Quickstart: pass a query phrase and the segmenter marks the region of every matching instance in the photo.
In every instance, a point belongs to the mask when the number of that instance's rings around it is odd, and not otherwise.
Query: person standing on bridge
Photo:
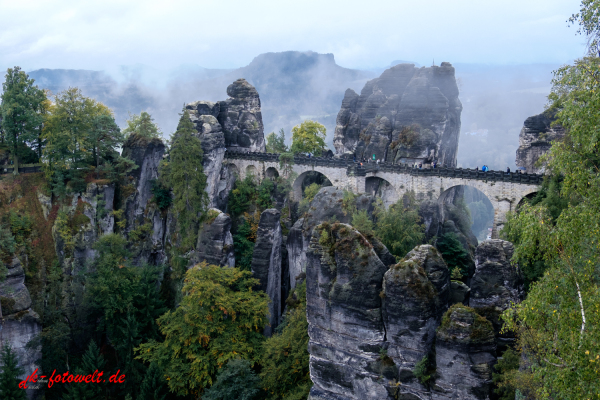
[[[506,173],[507,175],[510,174],[510,169],[508,166],[506,169]]]

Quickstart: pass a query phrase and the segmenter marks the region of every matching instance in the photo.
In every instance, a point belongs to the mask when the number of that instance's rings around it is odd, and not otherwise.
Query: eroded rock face
[[[519,137],[519,147],[516,152],[516,166],[526,168],[526,173],[544,173],[546,167],[542,166],[536,167],[535,165],[539,158],[550,149],[552,141],[559,140],[565,136],[565,130],[560,126],[551,126],[555,120],[555,116],[550,110],[543,113],[527,118],[521,131]]]
[[[402,384],[401,392],[422,396],[427,396],[427,389],[418,382],[413,373],[416,364],[431,353],[436,329],[439,324],[442,313],[446,310],[450,292],[450,282],[448,269],[439,252],[432,245],[421,245],[412,250],[401,262],[391,267],[385,274],[383,285],[383,313],[388,342],[387,353],[394,361],[399,371],[399,379]]]
[[[166,147],[160,139],[151,139],[143,138],[137,135],[131,135],[124,144],[122,155],[134,161],[138,168],[132,171],[130,193],[125,200],[125,208],[124,217],[126,221],[125,233],[130,240],[130,248],[133,257],[134,263],[139,264],[144,263],[157,264],[165,260],[164,244],[166,229],[166,222],[163,215],[154,202],[149,201],[152,197],[152,181],[158,179],[158,168]]]
[[[309,210],[305,218],[299,219],[290,230],[286,244],[289,256],[289,265],[291,288],[295,288],[295,278],[303,272],[306,272],[306,254],[314,227],[325,221],[336,221],[346,223],[350,223],[351,219],[351,215],[342,209],[344,190],[331,186],[321,188],[309,206]],[[358,210],[366,210],[369,214],[374,210],[373,203],[374,199],[372,196],[360,195],[355,200],[355,205]],[[388,258],[386,258],[387,264],[395,263]]]
[[[243,79],[238,79],[227,87],[227,94],[231,97],[226,100],[217,102],[199,101],[187,104],[186,108],[200,138],[204,154],[203,163],[203,168],[207,178],[207,184],[206,191],[209,197],[210,206],[225,210],[229,193],[232,188],[235,178],[233,173],[227,165],[223,165],[225,151],[265,152],[265,144],[260,99],[258,93],[255,88]]]
[[[269,326],[265,327],[264,332],[266,336],[270,336],[279,323],[282,309],[281,291],[282,263],[281,257],[282,233],[280,222],[280,212],[275,209],[266,209],[261,215],[258,227],[252,262],[252,273],[260,282],[258,289],[265,291],[271,300],[269,307]]]
[[[383,159],[389,162],[430,162],[436,159],[440,165],[455,166],[460,128],[460,117],[462,106],[458,98],[458,89],[454,75],[454,69],[451,64],[445,62],[438,66],[417,69],[411,64],[400,64],[384,71],[380,77],[367,82],[359,95],[351,89],[347,90],[337,117],[334,144],[337,154],[370,158],[375,154],[376,159]]]
[[[205,260],[208,264],[230,267],[235,267],[235,259],[232,235],[230,231],[231,227],[231,218],[226,214],[214,208],[208,211],[209,220],[200,227],[196,248],[197,250],[190,256],[190,265],[194,265]]]
[[[389,399],[385,382],[398,377],[392,362],[380,358],[380,350],[384,348],[385,332],[381,310],[382,304],[381,294],[383,278],[387,268],[381,261],[368,241],[350,225],[338,223],[333,224],[323,223],[313,230],[307,254],[307,314],[309,330],[310,375],[314,385],[311,391],[311,399]]]
[[[514,252],[514,245],[507,241],[495,239],[482,242],[477,248],[475,255],[475,273],[471,281],[471,289],[469,305],[474,308],[481,314],[486,316],[494,325],[496,333],[501,329],[499,315],[510,306],[511,302],[518,303],[523,299],[524,295],[521,273],[517,266],[511,265],[510,260]]]
[[[26,345],[40,333],[42,328],[39,316],[30,308],[32,303],[29,291],[24,284],[25,278],[25,273],[19,258],[15,256],[9,265],[5,265],[8,271],[5,278],[0,284],[0,295],[2,324],[1,329],[3,344],[7,342],[17,354],[19,365],[23,367],[25,372],[19,378],[23,379],[40,366],[36,364],[41,356],[41,346],[27,348]],[[28,390],[28,397],[32,398],[34,391]]]
[[[494,330],[491,323],[486,319],[476,313],[473,309],[457,303],[447,311],[437,332],[436,341],[436,358],[437,376],[431,398],[436,400],[449,399],[479,400],[488,399],[491,393],[492,377],[492,368],[496,361],[496,346]]]
[[[0,284],[0,299],[2,302],[2,311],[3,315],[8,315],[29,309],[32,303],[29,291],[24,285],[25,277],[25,273],[19,258],[14,257],[9,265],[4,265],[7,269],[6,277]]]

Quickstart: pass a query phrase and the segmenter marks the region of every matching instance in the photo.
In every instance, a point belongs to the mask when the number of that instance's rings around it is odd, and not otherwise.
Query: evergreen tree
[[[164,375],[157,363],[151,363],[147,371],[143,381],[140,387],[140,391],[137,398],[139,400],[166,400],[168,389]]]
[[[93,119],[92,124],[88,139],[88,145],[91,149],[91,157],[96,168],[97,171],[99,169],[101,160],[111,160],[119,157],[119,154],[115,150],[122,145],[124,141],[124,137],[112,116],[108,115],[99,115]]]
[[[386,210],[380,198],[376,204],[375,215],[377,220],[375,226],[375,234],[396,258],[402,258],[417,245],[421,244],[424,237],[424,227],[421,223],[421,218],[419,215],[414,199],[408,198],[406,206],[403,199],[401,199]]]
[[[259,391],[259,378],[251,368],[249,361],[240,359],[233,359],[228,361],[224,367],[218,371],[216,382],[202,395],[202,400],[227,400],[231,399],[244,400],[251,400],[255,398]]]
[[[66,395],[62,398],[66,400],[93,400],[103,398],[106,386],[104,383],[87,383],[83,382],[77,383],[68,383]],[[95,342],[91,340],[82,358],[81,366],[75,370],[74,375],[85,375],[92,374],[96,371],[101,372],[105,370],[106,363],[103,357],[100,353],[99,349]],[[103,379],[108,377],[103,376]]]
[[[122,131],[126,138],[132,134],[135,134],[148,139],[157,138],[161,137],[162,133],[158,127],[154,122],[152,117],[145,111],[140,113],[140,115],[130,115],[130,117],[127,121],[127,127]]]
[[[36,142],[41,132],[44,120],[46,96],[44,91],[33,85],[34,81],[18,67],[8,68],[3,87],[3,92],[1,96],[0,117],[4,134],[12,155],[16,174],[18,171],[19,159],[32,151],[27,144]]]
[[[460,242],[456,233],[450,232],[442,235],[436,242],[436,246],[442,256],[450,271],[452,271],[457,267],[462,277],[466,277],[468,274],[468,266],[470,259],[469,254]]]
[[[20,379],[18,377],[24,373],[24,369],[18,365],[18,361],[16,355],[12,350],[10,346],[6,343],[3,347],[1,357],[3,366],[0,375],[0,397],[4,400],[23,400],[27,399],[26,393],[24,389],[19,388]]]
[[[173,208],[177,215],[181,244],[184,249],[193,248],[196,244],[198,226],[201,215],[205,212],[207,204],[207,195],[205,191],[207,177],[203,172],[202,160],[203,154],[200,140],[197,136],[187,110],[182,113],[176,132],[172,135],[172,142],[168,161],[162,163],[160,172],[161,180],[164,185],[173,189]]]
[[[285,144],[285,134],[283,129],[280,129],[279,134],[272,132],[266,137],[266,151],[269,153],[278,153],[276,154],[286,153],[288,150]]]

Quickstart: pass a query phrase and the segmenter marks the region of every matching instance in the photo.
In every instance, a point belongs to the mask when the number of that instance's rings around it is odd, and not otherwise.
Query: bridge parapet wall
[[[328,178],[334,186],[347,189],[357,193],[365,193],[367,178],[380,178],[390,183],[400,199],[407,191],[413,191],[419,200],[429,199],[438,200],[450,188],[458,186],[471,186],[483,192],[493,205],[495,213],[492,234],[492,238],[497,238],[499,231],[505,223],[507,212],[515,210],[520,201],[529,194],[536,192],[543,179],[543,175],[514,173],[506,173],[502,171],[483,171],[459,168],[413,168],[404,164],[391,164],[387,163],[375,164],[369,163],[361,165],[350,160],[318,157],[295,156],[293,170],[298,176],[293,186],[295,198],[300,199],[302,195],[302,181],[307,172],[312,171],[320,172]],[[266,169],[271,167],[279,171],[279,154],[261,153],[243,153],[227,152],[225,156],[227,162],[235,164],[240,172],[240,178],[244,179],[250,166],[254,168],[259,179],[264,179]]]

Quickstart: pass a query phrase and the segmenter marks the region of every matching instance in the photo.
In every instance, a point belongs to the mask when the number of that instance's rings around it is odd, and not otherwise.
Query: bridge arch
[[[294,193],[294,198],[298,201],[302,198],[304,187],[304,182],[307,177],[314,176],[320,176],[326,180],[324,187],[325,186],[333,186],[333,182],[331,178],[330,178],[324,173],[320,171],[316,170],[311,170],[300,173],[294,181],[292,188]]]
[[[377,176],[370,176],[365,178],[365,193],[374,196],[380,197],[382,200],[386,208],[390,205],[396,203],[400,197],[395,187],[387,180],[381,177]]]
[[[252,176],[256,179],[260,180],[260,177],[258,169],[253,165],[248,165],[246,168],[245,174],[246,178],[248,176]]]
[[[267,167],[265,171],[265,178],[275,179],[275,178],[279,177],[279,173],[277,169],[274,167]]]

